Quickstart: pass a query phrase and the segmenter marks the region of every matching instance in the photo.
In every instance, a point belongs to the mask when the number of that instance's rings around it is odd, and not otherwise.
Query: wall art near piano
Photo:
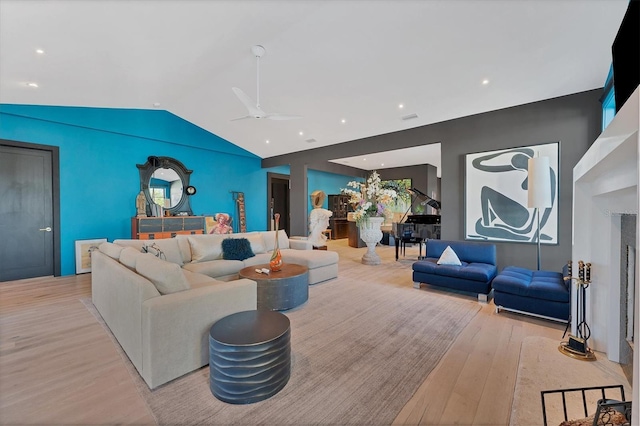
[[[535,156],[548,157],[550,164],[552,207],[540,211],[540,244],[558,244],[558,206],[559,142],[553,142],[544,144],[478,153],[467,154],[465,160],[465,239],[470,240],[502,241],[509,242],[537,243],[537,228],[536,209],[527,207],[528,169],[528,160]]]

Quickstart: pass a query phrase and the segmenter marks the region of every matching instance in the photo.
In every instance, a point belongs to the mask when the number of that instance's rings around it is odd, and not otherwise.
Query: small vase
[[[369,217],[359,224],[360,233],[360,238],[367,244],[367,251],[362,258],[362,263],[368,265],[377,265],[381,263],[379,255],[375,252],[375,248],[378,242],[382,239],[383,235],[380,227],[384,221],[384,217]]]
[[[278,230],[280,214],[276,213],[274,216],[275,222],[275,241],[273,253],[269,264],[271,271],[276,272],[281,270],[283,264],[282,257],[281,253],[279,249],[278,234]]]

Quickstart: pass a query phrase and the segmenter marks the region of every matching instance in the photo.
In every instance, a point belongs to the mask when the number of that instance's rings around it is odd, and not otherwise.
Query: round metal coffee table
[[[243,311],[223,318],[212,325],[209,333],[210,367],[210,391],[221,401],[234,404],[248,404],[269,398],[282,389],[289,380],[291,364],[290,345],[290,321],[286,316],[278,312],[264,311]]]
[[[261,264],[247,267],[239,271],[240,278],[247,278],[257,282],[257,306],[258,310],[287,310],[299,306],[307,301],[309,292],[308,269],[306,266],[290,263],[285,263],[280,271],[265,274],[256,272],[256,269],[269,268],[269,264]]]

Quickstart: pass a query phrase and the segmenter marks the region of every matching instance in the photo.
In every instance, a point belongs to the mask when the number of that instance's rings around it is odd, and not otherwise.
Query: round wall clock
[[[194,195],[196,192],[196,188],[193,186],[187,186],[186,189],[186,194],[189,195]]]

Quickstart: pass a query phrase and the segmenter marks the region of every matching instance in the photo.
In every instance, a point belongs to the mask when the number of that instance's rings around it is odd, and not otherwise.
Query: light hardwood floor
[[[155,419],[140,396],[124,364],[109,337],[79,300],[90,296],[90,274],[57,278],[49,277],[0,283],[0,424],[154,424]],[[494,314],[494,304],[481,304],[481,310],[461,333],[447,353],[398,415],[394,424],[457,424],[502,425],[508,424],[516,378],[521,343],[526,336],[545,336],[560,341],[565,327],[559,324],[508,313]],[[349,248],[346,239],[329,241],[329,249],[339,251],[341,272],[361,268],[376,268],[376,272],[385,275],[391,285],[411,287],[411,262],[417,255],[417,247],[408,247],[405,258],[395,261],[393,248],[381,246],[377,250],[383,258],[383,266],[361,266],[359,259],[366,249]],[[434,288],[423,288],[417,291],[442,292]],[[472,298],[467,295],[454,295],[461,298]]]

